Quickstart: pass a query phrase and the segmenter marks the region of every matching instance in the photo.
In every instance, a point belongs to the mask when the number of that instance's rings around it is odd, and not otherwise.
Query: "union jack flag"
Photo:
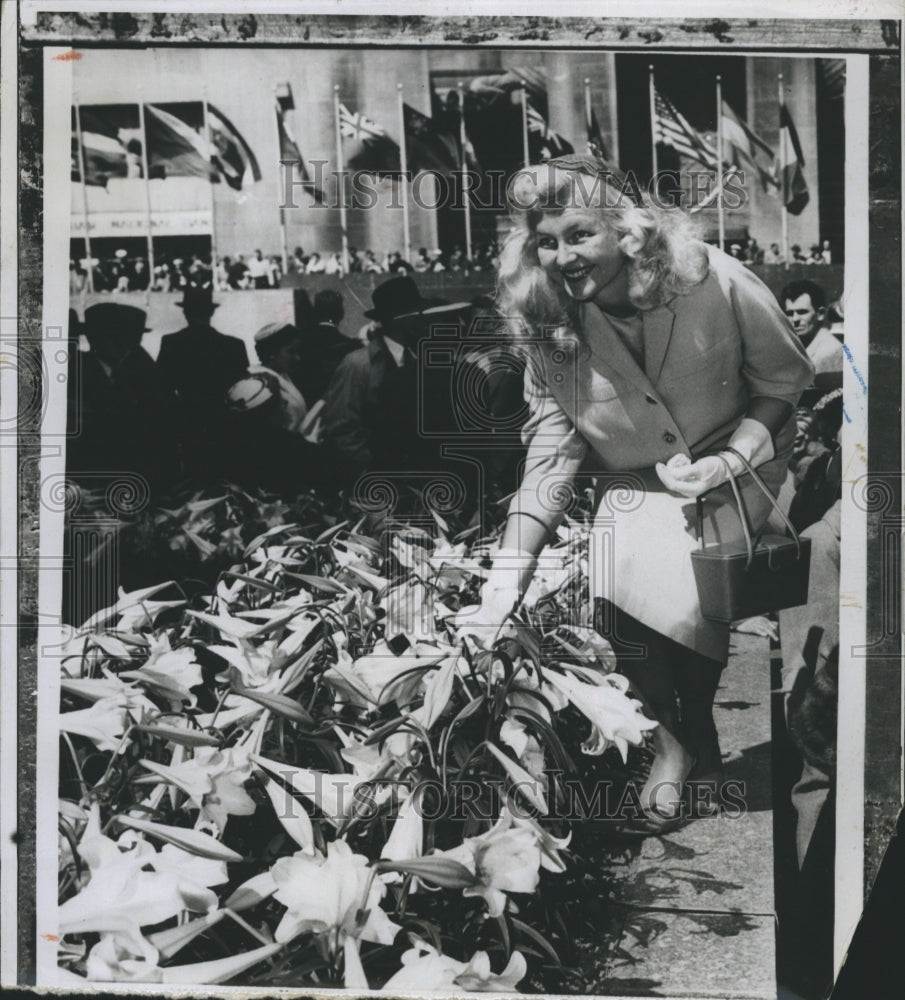
[[[399,173],[401,167],[401,158],[398,144],[390,138],[382,127],[361,113],[353,113],[343,104],[339,104],[340,135],[344,138],[350,140],[354,148],[347,162],[351,168],[378,175]]]
[[[342,102],[339,106],[340,124],[340,130],[343,137],[350,138],[360,141],[375,140],[386,136],[386,132],[376,123],[361,113],[352,113]]]

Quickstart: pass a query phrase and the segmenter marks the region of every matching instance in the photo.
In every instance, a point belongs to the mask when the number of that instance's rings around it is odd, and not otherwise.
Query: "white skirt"
[[[590,536],[589,565],[590,597],[607,599],[629,615],[658,632],[707,657],[725,663],[729,648],[729,624],[702,618],[690,553],[701,547],[695,501],[668,493],[653,468],[600,477],[598,488],[598,502]],[[736,503],[729,483],[707,495],[704,504],[704,543],[735,541],[742,545],[744,537]],[[753,532],[761,531],[773,507],[748,474],[737,480]],[[758,468],[758,472],[775,495],[783,481],[788,459],[787,453]]]

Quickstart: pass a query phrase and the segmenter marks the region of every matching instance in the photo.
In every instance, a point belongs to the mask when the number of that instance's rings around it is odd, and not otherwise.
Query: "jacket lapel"
[[[624,377],[644,391],[651,389],[650,382],[619,335],[614,331],[594,302],[584,302],[582,306],[582,324],[585,337],[592,353],[596,355],[604,375],[608,368],[616,370]]]
[[[673,308],[673,303],[669,302],[660,307],[642,312],[644,332],[645,356],[645,371],[651,383],[655,385],[658,381],[669,346],[676,317]]]

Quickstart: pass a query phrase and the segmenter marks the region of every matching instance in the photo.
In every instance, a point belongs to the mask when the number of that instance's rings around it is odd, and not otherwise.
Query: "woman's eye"
[[[586,239],[591,237],[593,235],[589,231],[581,230],[577,230],[571,234],[570,241],[573,242],[580,242]]]
[[[538,249],[555,250],[556,248],[556,241],[550,237],[542,237],[538,239]]]

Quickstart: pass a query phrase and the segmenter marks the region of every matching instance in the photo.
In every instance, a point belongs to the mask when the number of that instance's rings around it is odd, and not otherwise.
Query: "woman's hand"
[[[493,557],[493,567],[482,589],[480,606],[465,607],[457,615],[455,621],[459,636],[472,635],[481,645],[488,646],[494,642],[510,615],[519,603],[527,585],[527,580],[536,565],[536,558],[530,553],[513,549],[500,549]]]
[[[694,498],[720,485],[728,480],[728,471],[725,459],[721,455],[706,456],[694,462],[686,455],[680,454],[671,458],[666,464],[657,463],[655,469],[661,481],[671,491],[685,497]]]

